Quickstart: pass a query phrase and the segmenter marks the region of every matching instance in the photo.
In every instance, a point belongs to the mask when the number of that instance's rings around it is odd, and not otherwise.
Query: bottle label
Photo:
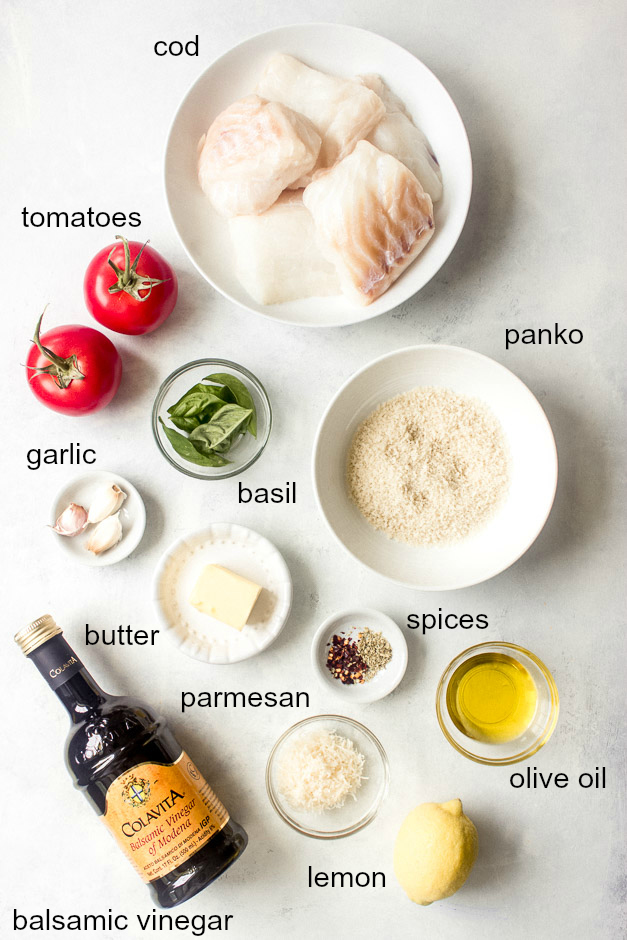
[[[184,863],[226,825],[230,816],[186,753],[182,753],[173,764],[142,763],[120,775],[108,788],[103,819],[115,839],[144,881],[149,882],[164,876]]]
[[[51,689],[55,690],[65,683],[85,667],[61,635],[53,637],[30,653],[29,657],[46,680]]]

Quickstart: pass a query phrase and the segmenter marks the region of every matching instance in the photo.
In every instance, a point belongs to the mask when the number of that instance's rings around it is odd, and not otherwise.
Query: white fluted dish
[[[153,580],[153,597],[160,622],[168,638],[186,655],[210,664],[230,664],[250,658],[265,650],[278,636],[288,619],[292,602],[292,583],[289,570],[281,554],[267,538],[244,526],[228,523],[215,523],[180,538],[167,549],[158,563]],[[188,600],[204,566],[217,563],[260,585],[263,589],[242,632],[198,611]]]

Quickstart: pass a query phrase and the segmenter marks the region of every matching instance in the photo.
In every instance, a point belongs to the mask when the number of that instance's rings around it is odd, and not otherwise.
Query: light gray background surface
[[[155,648],[90,648],[83,657],[106,689],[140,695],[163,710],[180,738],[251,838],[246,855],[219,883],[180,909],[180,913],[231,913],[233,938],[401,937],[594,939],[624,937],[624,607],[618,574],[622,553],[620,514],[625,465],[620,428],[624,262],[624,5],[619,2],[404,2],[235,3],[215,0],[87,3],[4,0],[2,7],[3,170],[3,351],[4,580],[2,837],[4,870],[1,931],[11,930],[13,912],[151,912],[149,895],[66,775],[61,758],[67,718],[46,685],[11,643],[14,631],[49,610],[83,654],[83,625],[155,627],[150,588],[153,567],[168,544],[203,521],[231,520],[256,528],[275,542],[291,567],[295,588],[294,613],[279,640],[259,658],[231,667],[209,668],[174,651],[163,636]],[[460,109],[472,146],[475,180],[469,217],[459,244],[438,276],[415,298],[387,316],[350,328],[314,332],[284,326],[236,309],[204,283],[180,248],[168,216],[161,183],[164,142],[171,117],[188,86],[211,60],[245,37],[276,25],[313,20],[357,24],[405,45],[439,76]],[[430,341],[457,344],[488,354],[512,369],[536,393],[553,426],[561,464],[554,512],[534,546],[514,567],[482,586],[446,595],[423,595],[396,587],[367,573],[335,544],[316,512],[309,476],[310,451],[318,419],[333,393],[352,372],[382,352]],[[406,678],[394,695],[367,708],[347,710],[381,737],[391,764],[391,792],[374,824],[348,840],[326,843],[300,838],[274,815],[263,788],[266,757],[277,736],[298,718],[338,708],[310,672],[309,647],[314,629],[330,612],[351,605],[379,607],[403,624],[411,612],[487,613],[490,630],[407,635],[410,659]],[[94,252],[112,240],[114,231],[23,229],[22,209],[141,211],[142,225],[132,236],[150,239],[177,268],[181,299],[171,319],[151,337],[113,337],[124,360],[123,384],[112,406],[90,419],[72,420],[44,410],[29,393],[21,369],[36,318],[48,301],[47,325],[91,321],[82,301],[82,274]],[[473,642],[502,638],[530,647],[552,668],[561,696],[561,716],[554,737],[529,765],[571,776],[606,766],[607,790],[514,791],[508,770],[477,766],[455,753],[438,730],[433,703],[438,676],[452,657]],[[240,360],[264,381],[273,403],[276,423],[267,451],[244,479],[250,487],[298,481],[297,507],[239,507],[236,481],[209,484],[184,478],[165,463],[153,443],[148,417],[160,381],[179,364],[204,354]],[[115,470],[134,481],[147,502],[148,528],[138,551],[119,567],[71,568],[44,526],[54,494],[77,469],[26,470],[26,449],[67,446],[73,440],[97,448],[99,468]],[[466,886],[453,898],[424,909],[411,905],[394,880],[391,849],[401,820],[416,803],[459,796],[479,829],[480,855]],[[180,692],[218,690],[309,690],[309,711],[255,709],[180,712]],[[555,322],[585,332],[581,346],[504,348],[504,327],[552,326]],[[384,870],[386,889],[307,889],[307,865],[317,870]],[[200,34],[200,58],[156,58],[156,40],[188,39]],[[142,936],[134,926],[119,937]]]

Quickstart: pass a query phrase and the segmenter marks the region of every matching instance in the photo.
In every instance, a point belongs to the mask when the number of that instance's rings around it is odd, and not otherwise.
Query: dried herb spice
[[[364,683],[368,667],[359,653],[357,643],[348,636],[341,634],[334,634],[329,647],[326,664],[332,675],[346,685]]]
[[[357,647],[357,654],[367,666],[365,681],[370,681],[380,671],[385,668],[392,658],[392,648],[389,642],[381,632],[376,633],[368,628],[366,628],[358,634]]]

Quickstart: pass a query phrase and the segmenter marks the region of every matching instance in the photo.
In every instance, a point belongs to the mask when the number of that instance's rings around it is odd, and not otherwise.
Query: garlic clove
[[[108,550],[119,542],[122,537],[122,526],[119,517],[119,511],[113,515],[109,516],[96,525],[90,536],[86,546],[87,550],[91,551],[94,555],[98,555]]]
[[[79,534],[84,530],[88,523],[88,513],[84,507],[75,503],[70,503],[57,519],[54,526],[48,526],[60,535],[67,537],[73,537]]]
[[[126,498],[126,494],[115,484],[107,484],[99,489],[91,503],[88,515],[88,521],[92,524],[97,524],[119,510],[123,502]]]

